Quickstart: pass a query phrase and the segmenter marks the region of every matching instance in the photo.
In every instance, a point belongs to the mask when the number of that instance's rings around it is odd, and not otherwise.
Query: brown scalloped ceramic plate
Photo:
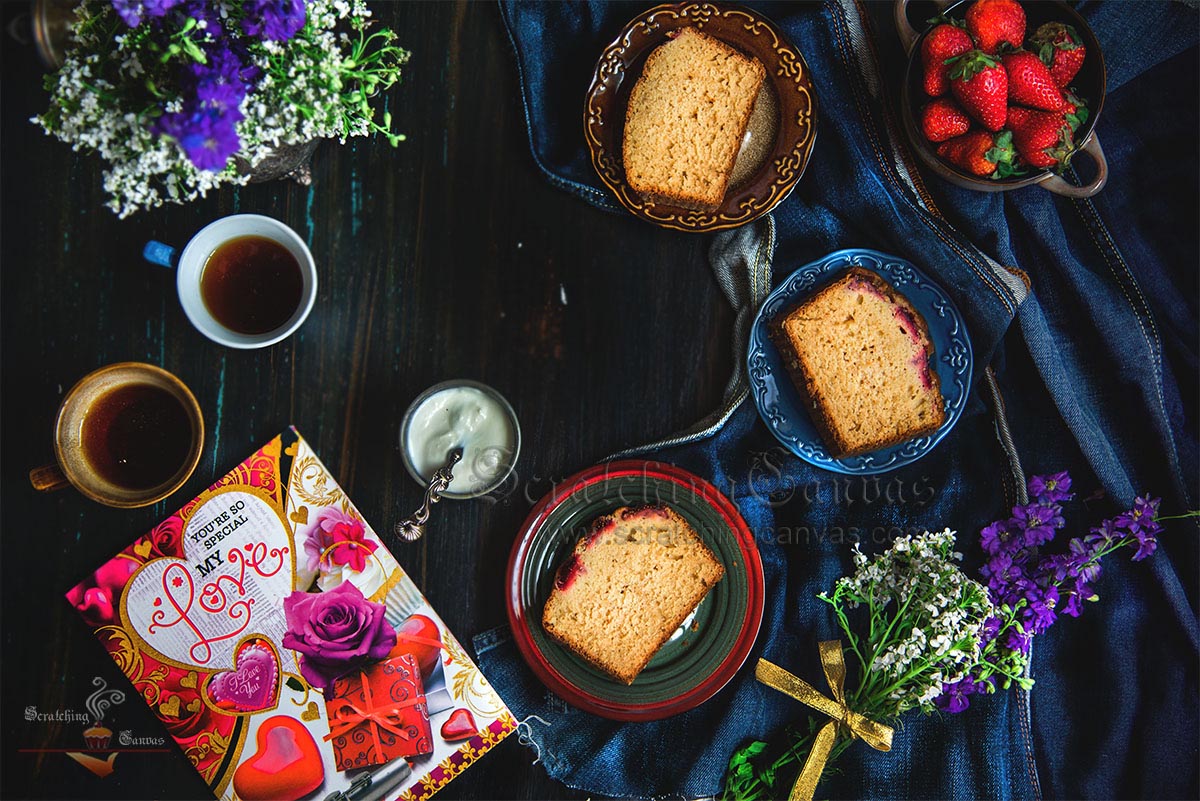
[[[599,57],[585,104],[585,135],[595,170],[622,205],[636,216],[665,227],[694,232],[713,231],[742,225],[762,216],[786,198],[805,171],[816,136],[817,100],[808,68],[801,54],[769,20],[747,8],[691,2],[659,5],[633,18]],[[639,197],[625,182],[621,150],[627,99],[649,53],[668,39],[670,32],[691,26],[761,61],[768,72],[748,126],[748,139],[743,142],[723,203],[715,212],[702,212]]]

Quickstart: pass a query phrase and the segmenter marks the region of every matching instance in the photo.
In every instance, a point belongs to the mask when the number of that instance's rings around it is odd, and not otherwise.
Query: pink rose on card
[[[310,593],[296,590],[283,601],[288,628],[282,642],[284,647],[297,651],[301,656],[301,674],[313,687],[324,690],[332,686],[334,680],[360,664],[385,658],[396,642],[396,632],[386,619],[384,606],[367,600],[358,588],[348,582],[326,592]]]
[[[367,538],[364,524],[359,519],[334,508],[328,508],[323,511],[305,540],[304,547],[307,556],[308,570],[312,573],[316,573],[323,559],[329,564],[347,567],[360,573],[366,566],[366,561],[379,545]]]

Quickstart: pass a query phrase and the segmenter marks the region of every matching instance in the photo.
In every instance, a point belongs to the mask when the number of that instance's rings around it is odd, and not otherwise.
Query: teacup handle
[[[1096,177],[1089,183],[1082,186],[1076,186],[1069,183],[1057,174],[1051,173],[1039,183],[1041,187],[1053,193],[1074,198],[1088,198],[1098,193],[1105,186],[1108,176],[1108,166],[1098,136],[1093,134],[1080,150],[1089,154],[1096,164]]]
[[[69,481],[57,464],[50,464],[30,470],[29,477],[33,488],[40,492],[53,492],[69,486]]]
[[[143,251],[143,256],[146,261],[169,269],[174,268],[177,264],[178,259],[176,249],[164,243],[150,239],[145,245]]]

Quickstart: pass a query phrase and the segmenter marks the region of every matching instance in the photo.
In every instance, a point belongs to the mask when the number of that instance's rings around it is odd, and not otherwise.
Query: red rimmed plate
[[[585,138],[597,173],[625,208],[638,217],[664,227],[697,232],[720,230],[743,225],[769,212],[790,193],[805,171],[817,133],[817,100],[810,73],[802,55],[769,19],[745,7],[704,2],[684,2],[655,6],[632,19],[599,57],[584,104]],[[640,197],[625,182],[622,155],[625,110],[629,95],[650,52],[665,42],[672,31],[690,26],[760,60],[768,73],[748,125],[748,140],[744,141],[721,206],[714,212],[702,212]]]
[[[635,460],[603,464],[583,471],[559,484],[534,507],[522,527],[509,558],[507,611],[517,645],[532,670],[547,687],[577,708],[611,719],[637,721],[661,719],[689,710],[712,697],[731,680],[747,659],[762,621],[764,598],[763,570],[754,537],[734,505],[709,483],[682,469],[660,463]],[[665,503],[685,518],[725,568],[724,576],[630,686],[612,679],[548,637],[541,626],[541,614],[558,568],[594,519],[619,507],[650,503]]]

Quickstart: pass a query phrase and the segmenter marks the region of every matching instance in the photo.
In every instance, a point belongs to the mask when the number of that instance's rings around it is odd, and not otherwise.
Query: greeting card
[[[415,801],[429,797],[516,728],[513,717],[449,630],[296,430],[290,428],[68,592],[67,596],[218,798],[233,800],[323,798],[368,774],[397,783],[389,797]]]

